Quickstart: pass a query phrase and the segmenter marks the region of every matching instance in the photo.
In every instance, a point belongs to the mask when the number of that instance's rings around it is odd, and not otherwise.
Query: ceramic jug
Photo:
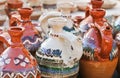
[[[10,13],[16,11],[17,11],[18,8],[22,8],[23,4],[24,3],[20,0],[7,0],[5,7],[6,14],[7,14],[10,19]]]
[[[102,9],[99,9],[95,10],[95,9],[90,12],[94,22],[89,25],[91,25],[90,29],[86,33],[83,38],[83,51],[84,51],[82,59],[80,61],[80,73],[82,77],[83,75],[83,78],[112,78],[112,76],[114,73],[117,63],[118,59],[117,54],[118,56],[118,49],[115,42],[114,41],[112,35],[112,29],[109,25],[109,24],[105,23],[107,22],[102,19],[104,17],[105,13],[106,12]]]
[[[79,69],[79,61],[82,55],[83,51],[82,52],[83,48],[82,50],[82,44],[81,40],[72,34],[63,30],[62,28],[66,25],[67,21],[65,18],[61,17],[56,17],[48,19],[48,23],[51,27],[50,33],[49,34],[49,38],[44,41],[41,45],[41,46],[37,52],[36,53],[36,58],[39,64],[41,72],[42,72],[42,77],[47,78],[77,78],[77,76]]]
[[[27,48],[33,56],[35,56],[35,53],[38,48],[39,48],[42,41],[43,40],[40,33],[39,33],[35,27],[32,23],[30,17],[31,14],[33,10],[32,8],[19,8],[18,10],[19,14],[20,15],[16,14],[11,15],[10,24],[11,25],[15,25],[15,24],[19,26],[21,26],[25,28],[25,30],[22,37],[22,41],[26,49]]]
[[[0,78],[41,78],[41,76],[37,63],[36,59],[29,53],[27,49],[25,49],[23,45],[21,40],[21,36],[23,35],[24,28],[18,27],[12,27],[8,29],[8,32],[11,38],[10,40],[7,40],[5,36],[4,38],[4,35],[0,35],[0,41],[4,42],[8,46],[6,50],[0,55]]]
[[[83,38],[84,33],[88,31],[87,30],[91,27],[89,27],[89,23],[92,23],[93,21],[93,19],[90,13],[91,10],[94,9],[101,8],[101,7],[103,3],[103,1],[101,0],[91,0],[90,4],[86,7],[85,16],[84,20],[80,22],[79,27],[80,33],[81,31],[81,35]]]

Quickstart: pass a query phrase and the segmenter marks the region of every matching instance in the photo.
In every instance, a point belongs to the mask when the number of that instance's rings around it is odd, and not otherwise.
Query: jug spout
[[[112,35],[112,31],[111,27],[107,26],[105,26],[103,30],[101,29],[102,42],[101,47],[101,57],[105,59],[105,58],[109,58],[109,55],[112,49],[113,39]]]

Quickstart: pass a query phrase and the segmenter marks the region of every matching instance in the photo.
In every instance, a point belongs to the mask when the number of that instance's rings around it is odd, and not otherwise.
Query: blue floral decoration
[[[52,56],[57,57],[61,57],[61,55],[62,51],[58,49],[54,50],[53,49],[49,49],[41,48],[40,53],[43,55],[49,56],[54,57]]]

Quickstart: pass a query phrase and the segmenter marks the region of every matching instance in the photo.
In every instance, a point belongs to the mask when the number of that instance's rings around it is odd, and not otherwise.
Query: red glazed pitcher
[[[85,32],[86,33],[90,27],[89,24],[93,22],[93,19],[90,13],[91,10],[93,9],[97,9],[101,8],[102,5],[104,1],[102,0],[91,0],[90,4],[86,7],[85,16],[84,20],[82,21],[81,22],[79,26],[79,28],[81,32],[82,38]],[[105,20],[105,19],[104,18],[104,20]]]
[[[5,38],[2,36],[0,36],[0,41],[5,42],[8,47],[0,56],[0,78],[40,78],[40,72],[38,68],[38,66],[36,60],[24,47],[21,40],[21,37],[23,34],[24,29],[19,27],[10,27],[12,28],[8,29],[8,32],[11,38],[9,41]]]
[[[113,40],[112,34],[112,30],[108,23],[103,19],[103,18],[105,14],[105,10],[101,9],[94,9],[90,12],[93,19],[93,23],[89,24],[91,25],[91,28],[86,33],[83,38],[83,51],[84,51],[82,59],[80,61],[80,73],[82,77],[83,75],[83,78],[112,78],[112,74],[113,75],[117,64],[118,58],[117,54],[118,50],[118,49],[115,42]]]
[[[22,37],[22,41],[26,49],[27,48],[33,56],[35,56],[36,50],[38,50],[38,48],[39,48],[42,41],[42,38],[40,34],[32,23],[31,20],[30,16],[31,16],[33,9],[31,8],[19,8],[18,10],[19,14],[15,14],[11,15],[10,24],[11,25],[15,25],[15,24],[19,26],[21,26],[25,28],[25,30]]]

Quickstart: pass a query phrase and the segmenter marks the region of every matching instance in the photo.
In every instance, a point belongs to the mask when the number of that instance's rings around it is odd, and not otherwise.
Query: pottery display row
[[[115,22],[114,26],[108,23],[106,18],[105,17],[106,12],[105,10],[101,8],[104,2],[103,0],[91,0],[91,1],[87,7],[85,13],[85,17],[77,16],[74,18],[71,17],[71,11],[72,11],[74,7],[73,3],[69,2],[65,4],[63,3],[62,2],[56,5],[48,5],[47,3],[47,6],[57,6],[58,10],[59,11],[54,11],[48,10],[46,9],[39,19],[39,25],[41,29],[39,32],[37,28],[36,30],[36,25],[32,23],[31,17],[34,10],[41,10],[40,5],[37,5],[40,7],[34,7],[31,2],[31,7],[21,7],[23,6],[23,2],[19,0],[16,0],[15,3],[18,2],[16,6],[12,6],[10,5],[14,5],[14,0],[8,0],[8,2],[6,6],[6,13],[8,14],[9,20],[9,27],[7,31],[7,32],[3,30],[0,30],[0,78],[77,78],[80,73],[80,77],[85,78],[112,78],[113,74],[116,69],[120,74],[120,62],[119,58],[120,52],[119,54],[120,48],[120,44],[119,21]],[[49,1],[45,0],[44,5]]]

